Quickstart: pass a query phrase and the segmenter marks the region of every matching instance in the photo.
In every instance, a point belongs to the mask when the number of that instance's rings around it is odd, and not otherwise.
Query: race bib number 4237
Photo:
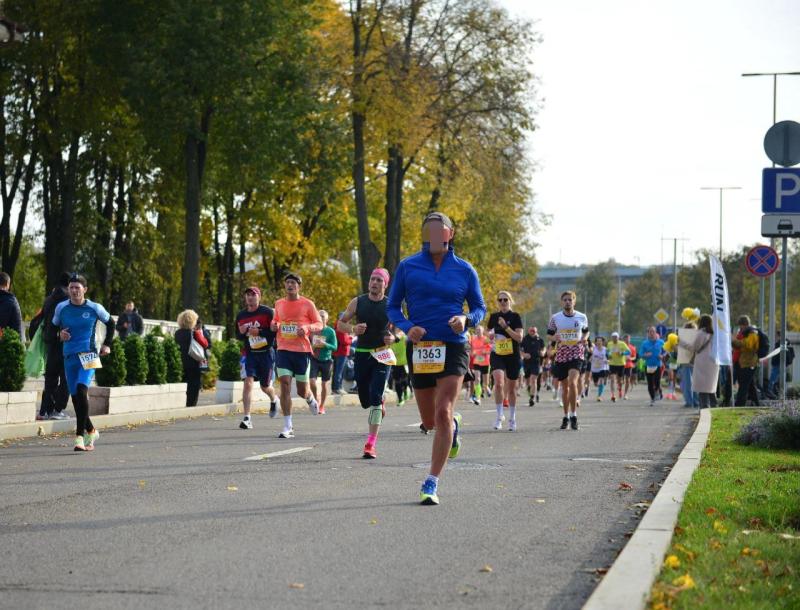
[[[413,374],[424,374],[439,373],[444,370],[446,353],[446,345],[440,341],[425,341],[414,344],[412,358]]]

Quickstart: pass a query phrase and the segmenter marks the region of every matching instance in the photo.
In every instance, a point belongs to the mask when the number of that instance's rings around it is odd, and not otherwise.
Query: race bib
[[[85,370],[89,370],[102,368],[102,365],[99,356],[96,352],[85,352],[78,354],[79,360],[83,369]]]
[[[371,356],[381,363],[390,366],[396,365],[397,360],[396,355],[392,349],[388,348],[377,348],[371,351]]]
[[[312,339],[312,346],[316,349],[323,349],[327,347],[325,339],[323,335],[314,335]]]
[[[443,341],[423,341],[414,345],[412,357],[413,374],[426,374],[439,373],[443,371],[445,365],[446,347]]]
[[[287,339],[296,339],[298,336],[298,324],[293,322],[282,322],[280,325],[280,333],[282,338]]]
[[[267,347],[268,345],[267,339],[261,336],[248,336],[248,339],[250,347],[255,350],[261,349]]]
[[[485,354],[479,354],[474,357],[474,363],[479,366],[487,366],[489,363],[489,356]]]
[[[495,354],[502,356],[511,355],[513,352],[513,346],[512,339],[508,338],[500,339],[498,338],[495,342]]]
[[[557,332],[559,332],[560,339],[563,344],[570,345],[574,345],[578,344],[580,338],[579,333],[579,329],[575,328],[570,329],[561,329]]]

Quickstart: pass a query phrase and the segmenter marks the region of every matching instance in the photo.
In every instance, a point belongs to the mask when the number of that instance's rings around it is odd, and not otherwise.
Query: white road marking
[[[418,428],[421,424],[423,422],[419,422],[405,426],[408,427],[414,427]]]
[[[297,447],[289,449],[283,450],[244,458],[243,461],[258,461],[265,460],[269,458],[293,454],[313,449],[313,447]]]
[[[645,459],[617,459],[595,458],[582,458],[570,458],[571,461],[589,461],[594,462],[617,463],[652,463],[653,460]]]

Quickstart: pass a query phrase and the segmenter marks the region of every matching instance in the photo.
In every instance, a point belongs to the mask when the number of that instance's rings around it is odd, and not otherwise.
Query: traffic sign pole
[[[781,347],[780,356],[780,377],[781,397],[782,405],[785,406],[786,396],[786,355],[787,327],[787,292],[788,270],[787,259],[788,241],[787,237],[782,237],[782,254],[783,258],[781,270],[782,279],[781,334],[781,338],[780,343]]]

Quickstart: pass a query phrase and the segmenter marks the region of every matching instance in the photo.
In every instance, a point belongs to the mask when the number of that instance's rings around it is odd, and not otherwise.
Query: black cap
[[[291,279],[296,281],[298,284],[302,284],[302,279],[300,275],[293,272],[288,272],[284,277],[284,282]]]

